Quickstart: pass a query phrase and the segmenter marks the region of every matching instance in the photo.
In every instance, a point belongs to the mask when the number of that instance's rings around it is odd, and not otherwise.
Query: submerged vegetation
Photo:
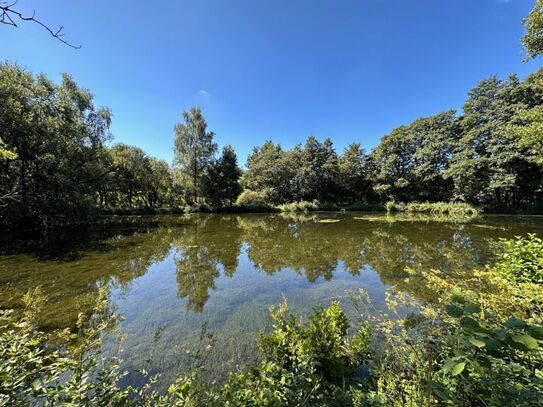
[[[364,309],[373,306],[364,290],[351,295],[360,317],[350,323],[338,302],[318,309],[304,322],[288,311],[286,303],[272,310],[272,330],[260,338],[261,361],[242,373],[231,373],[224,384],[210,386],[200,379],[205,365],[205,348],[200,355],[201,364],[191,373],[176,380],[164,394],[153,388],[157,378],[144,371],[139,373],[147,384],[140,388],[118,386],[123,375],[118,360],[100,354],[101,333],[112,328],[113,315],[107,307],[106,292],[102,289],[95,312],[80,314],[75,331],[45,334],[35,328],[40,304],[38,291],[27,295],[25,313],[17,323],[11,311],[2,311],[0,342],[0,404],[5,405],[31,404],[42,405],[66,404],[89,405],[221,406],[225,405],[332,406],[430,406],[437,405],[494,406],[501,405],[540,406],[543,394],[543,286],[530,277],[540,272],[543,252],[539,251],[528,261],[519,262],[519,253],[535,244],[534,237],[502,241],[502,252],[495,267],[477,270],[465,278],[451,279],[436,271],[417,272],[417,277],[432,293],[433,301],[424,303],[414,300],[399,290],[387,293],[388,317],[373,312],[370,318]],[[398,311],[401,307],[412,310],[407,314]],[[405,278],[409,279],[414,270],[408,270]],[[56,346],[60,339],[69,345]]]

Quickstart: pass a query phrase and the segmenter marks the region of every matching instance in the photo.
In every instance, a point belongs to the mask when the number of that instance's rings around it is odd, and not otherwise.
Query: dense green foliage
[[[315,211],[320,209],[318,201],[309,202],[307,201],[297,201],[299,202],[294,202],[287,204],[279,205],[278,208],[281,212],[302,212]]]
[[[64,75],[60,84],[53,83],[43,75],[34,75],[15,65],[3,62],[0,66],[0,225],[37,228],[74,218],[81,219],[95,208],[122,210],[188,207],[192,210],[231,208],[243,188],[252,192],[242,195],[241,202],[249,201],[245,208],[282,205],[302,201],[319,201],[319,208],[346,209],[375,207],[391,200],[399,203],[418,202],[463,202],[492,211],[540,211],[543,205],[543,71],[539,70],[522,80],[513,75],[504,81],[493,76],[478,83],[468,94],[462,112],[448,111],[420,119],[391,131],[372,152],[366,153],[359,143],[351,143],[339,154],[329,138],[321,142],[312,136],[288,151],[270,140],[252,150],[242,175],[233,147],[225,147],[220,157],[216,157],[217,145],[201,110],[195,107],[183,114],[183,121],[175,126],[173,169],[164,161],[149,156],[139,148],[121,144],[108,147],[111,112],[106,108],[95,108],[92,93],[79,87],[69,75]],[[538,0],[525,22],[526,32],[524,43],[530,58],[539,55],[542,49],[542,2]]]
[[[523,38],[523,43],[526,50],[528,58],[533,58],[542,54],[543,52],[543,0],[536,0],[536,3],[528,16],[524,21],[526,32],[525,36]]]
[[[87,91],[78,87],[70,76],[64,75],[61,84],[54,84],[42,75],[36,77],[16,66],[8,64],[0,64],[0,138],[2,142],[2,159],[0,163],[0,225],[23,223],[27,225],[36,225],[49,218],[85,212],[93,203],[94,193],[102,175],[98,158],[109,135],[108,130],[111,119],[110,110],[94,108],[92,95]]]
[[[237,157],[232,146],[228,145],[223,149],[222,154],[219,158],[208,170],[204,182],[205,195],[214,208],[219,208],[225,205],[232,206],[241,192],[241,188],[239,183],[239,179],[242,174],[237,162]]]
[[[543,284],[543,241],[534,234],[529,234],[526,238],[520,237],[510,240],[502,239],[501,244],[503,248],[503,252],[495,267],[497,271],[502,273],[505,276],[511,278],[516,281],[522,281]]]
[[[118,144],[104,150],[102,157],[104,169],[104,174],[98,187],[98,203],[101,208],[124,208],[128,209],[146,207],[152,208],[175,206],[175,191],[169,165],[164,161],[149,156],[139,148],[122,144]]]
[[[411,201],[428,200],[435,201],[451,199],[452,183],[443,176],[444,171],[448,168],[448,161],[459,135],[457,119],[452,111],[432,117],[417,120],[413,124],[396,129],[383,138],[371,157],[374,168],[374,187],[381,197],[394,199],[398,201]]]
[[[419,203],[411,202],[407,204],[402,203],[398,204],[394,201],[389,201],[384,205],[388,212],[397,212],[418,213],[436,215],[465,216],[470,216],[474,217],[478,215],[478,210],[471,205],[464,203],[455,203],[437,202],[431,203],[427,202]]]
[[[345,207],[355,202],[366,203],[393,200],[397,202],[428,201],[461,201],[496,211],[540,208],[543,203],[542,191],[543,169],[541,162],[542,147],[540,128],[541,107],[543,103],[542,71],[538,71],[522,81],[513,76],[505,81],[492,77],[479,83],[470,93],[460,116],[451,111],[418,120],[394,130],[367,156],[357,144],[349,146],[341,156],[337,155],[329,138],[322,143],[310,136],[303,147],[298,145],[286,152],[278,145],[268,142],[252,151],[242,182],[246,188],[256,191],[267,190],[273,204],[318,200],[323,203],[335,203]]]
[[[245,189],[238,197],[236,201],[236,205],[240,207],[257,208],[265,208],[270,206],[270,199],[268,194],[266,190],[257,192],[249,189]]]
[[[0,70],[2,84],[0,120],[1,125],[0,222],[5,225],[26,224],[34,228],[67,217],[81,216],[96,207],[107,209],[170,208],[192,205],[192,209],[233,207],[234,202],[246,208],[261,208],[297,202],[317,202],[320,209],[362,209],[376,207],[392,199],[399,204],[411,202],[462,202],[494,211],[539,210],[543,204],[543,144],[540,130],[543,116],[543,71],[536,72],[522,81],[513,76],[504,81],[493,77],[479,83],[470,93],[460,116],[451,111],[418,120],[394,130],[370,153],[366,154],[358,143],[350,144],[342,154],[337,154],[330,139],[320,142],[313,137],[287,151],[270,141],[252,150],[242,175],[233,147],[227,146],[219,157],[215,157],[216,145],[200,110],[196,108],[184,113],[184,122],[176,126],[175,167],[149,156],[139,148],[120,144],[109,147],[105,144],[109,139],[110,111],[93,107],[91,93],[81,89],[66,75],[61,85],[55,85],[42,76],[34,76],[16,66],[2,63]],[[242,185],[247,191],[240,195]]]
[[[107,210],[131,210],[145,208],[175,208],[196,202],[198,193],[204,192],[210,204],[216,207],[233,204],[240,191],[238,180],[241,174],[233,148],[227,146],[217,160],[214,156],[216,147],[213,141],[213,134],[205,131],[205,121],[197,108],[185,113],[185,123],[176,126],[176,166],[173,170],[168,163],[150,156],[140,148],[123,144],[107,145],[112,138],[109,132],[111,113],[108,108],[96,108],[93,103],[93,94],[79,87],[69,75],[64,75],[61,84],[55,84],[42,75],[34,75],[16,65],[3,62],[0,66],[0,226],[12,227],[14,231],[41,229],[54,223],[85,219],[96,208]]]

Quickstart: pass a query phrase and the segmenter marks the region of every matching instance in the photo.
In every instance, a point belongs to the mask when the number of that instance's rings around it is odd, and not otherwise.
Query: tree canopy
[[[525,18],[524,23],[526,30],[525,36],[523,38],[523,42],[527,55],[528,59],[537,57],[543,53],[543,0],[537,0],[529,15]]]

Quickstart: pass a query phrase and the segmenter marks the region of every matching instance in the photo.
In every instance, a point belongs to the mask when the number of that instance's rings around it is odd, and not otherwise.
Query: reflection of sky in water
[[[194,352],[206,346],[197,339],[205,323],[217,342],[208,354],[209,378],[219,378],[256,358],[256,334],[268,327],[268,308],[287,297],[291,310],[306,316],[316,305],[327,305],[336,298],[342,301],[349,316],[356,317],[348,293],[362,288],[369,293],[377,309],[384,309],[384,292],[388,287],[407,292],[419,300],[427,300],[424,287],[415,276],[408,279],[404,271],[408,265],[416,270],[440,269],[453,278],[462,278],[462,274],[493,260],[498,238],[543,231],[543,217],[486,217],[468,225],[422,221],[376,214],[334,214],[286,217],[275,215],[214,215],[183,217],[142,217],[120,218],[113,228],[93,233],[100,241],[73,244],[79,251],[63,259],[40,261],[29,255],[0,256],[0,307],[20,307],[20,297],[31,288],[41,286],[48,299],[43,318],[44,328],[72,326],[79,310],[88,311],[96,296],[98,285],[109,282],[111,303],[125,318],[120,327],[127,334],[123,351],[129,369],[145,368],[153,372],[163,372],[166,383],[180,371],[194,364]],[[323,224],[318,222],[319,217],[340,219],[339,223]],[[55,244],[56,250],[72,243],[68,241]],[[137,383],[137,375],[130,375],[129,380]],[[160,332],[160,338],[154,343],[155,332]]]

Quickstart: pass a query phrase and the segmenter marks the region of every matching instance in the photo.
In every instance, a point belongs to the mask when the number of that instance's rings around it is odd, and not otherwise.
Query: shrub
[[[292,203],[279,205],[278,208],[281,212],[304,212],[315,211],[319,210],[319,202],[315,200],[311,202],[305,201],[292,202]]]
[[[469,204],[460,202],[456,203],[437,202],[433,203],[428,202],[422,203],[412,202],[405,205],[405,211],[409,213],[426,213],[438,215],[465,216],[477,216],[479,211],[474,207]]]
[[[236,201],[236,205],[242,207],[265,207],[270,206],[270,202],[269,195],[267,191],[254,191],[249,189],[245,189],[239,196]]]
[[[363,325],[349,341],[347,333],[349,326],[347,319],[338,303],[334,302],[327,308],[316,308],[305,326],[298,322],[299,318],[294,315],[289,315],[286,303],[272,310],[273,329],[269,335],[262,335],[260,341],[263,359],[259,365],[245,373],[231,375],[224,386],[216,388],[200,388],[193,379],[189,377],[189,386],[185,388],[197,405],[243,405],[266,406],[270,405],[285,406],[349,406],[358,405],[362,396],[355,371],[366,355],[371,334],[367,325]],[[177,383],[185,385],[187,381]]]
[[[501,239],[500,244],[503,250],[496,264],[495,269],[506,277],[519,281],[534,282],[534,283],[543,284],[543,241],[534,234],[528,234],[527,238],[517,237],[513,239]]]
[[[260,342],[264,360],[252,369],[240,374],[231,374],[224,385],[217,387],[203,385],[196,372],[178,379],[165,394],[160,394],[150,387],[157,378],[148,379],[142,390],[130,387],[120,388],[118,382],[124,376],[114,359],[106,359],[99,355],[99,329],[104,327],[101,323],[93,324],[91,330],[84,321],[99,321],[97,314],[88,319],[81,317],[77,347],[66,348],[61,352],[47,348],[48,336],[38,330],[25,319],[16,325],[11,312],[0,311],[0,405],[60,405],[171,406],[278,405],[345,406],[354,405],[361,395],[354,372],[365,356],[370,337],[369,328],[364,324],[349,341],[347,333],[349,326],[347,319],[337,302],[326,308],[316,308],[305,327],[297,322],[298,317],[287,314],[288,306],[284,303],[272,312],[273,329],[270,335],[262,335]]]
[[[406,206],[405,205],[403,202],[397,203],[393,200],[392,200],[385,203],[385,210],[390,213],[391,212],[401,212],[405,211]]]

